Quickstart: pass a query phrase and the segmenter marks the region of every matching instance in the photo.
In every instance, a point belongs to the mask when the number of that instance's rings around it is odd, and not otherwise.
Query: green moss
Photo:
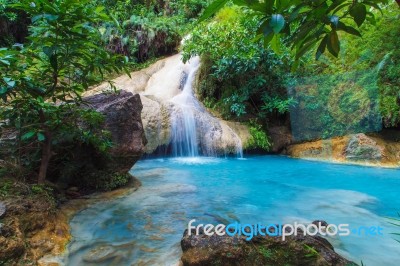
[[[269,249],[268,249],[263,246],[262,245],[259,249],[259,251],[262,255],[264,257],[268,259],[269,259],[273,256],[273,252]]]

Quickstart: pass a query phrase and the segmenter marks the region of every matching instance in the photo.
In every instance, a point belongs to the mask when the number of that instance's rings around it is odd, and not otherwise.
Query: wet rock
[[[337,266],[352,265],[357,265],[347,260],[336,253],[330,243],[324,238],[317,236],[305,236],[301,234],[294,236],[287,237],[284,242],[281,237],[261,236],[255,236],[250,241],[246,241],[246,236],[237,236],[231,237],[226,235],[222,236],[207,236],[202,233],[196,236],[194,229],[189,237],[188,230],[186,230],[181,241],[181,246],[183,253],[181,260],[183,265],[197,266],[204,265],[247,265],[251,266],[258,265],[320,265],[333,265]]]
[[[122,76],[115,79],[114,83],[117,88],[135,93],[139,93],[143,104],[142,119],[145,132],[148,143],[145,148],[145,154],[163,154],[170,153],[173,145],[173,130],[174,122],[183,121],[183,116],[186,112],[182,108],[182,103],[174,101],[175,97],[181,95],[183,86],[188,85],[187,82],[193,81],[190,76],[197,66],[198,58],[192,58],[189,63],[184,64],[181,59],[181,55],[178,54],[167,58],[160,60],[146,69],[131,73],[132,79],[126,76]],[[200,153],[211,156],[215,155],[236,154],[241,148],[243,142],[244,146],[249,137],[249,132],[246,126],[238,123],[230,123],[217,118],[208,112],[197,99],[190,97],[191,99],[188,104],[196,122],[197,143]],[[92,95],[107,88],[107,84],[103,84],[86,93]],[[179,124],[175,123],[177,128],[182,128]],[[175,144],[180,142],[175,140]]]
[[[381,146],[377,145],[376,141],[375,141],[364,134],[360,133],[361,134],[356,134],[351,136],[345,151],[345,155],[348,160],[360,160],[377,161],[381,159],[383,155],[383,149]]]
[[[320,220],[316,220],[311,223],[318,226],[321,225],[319,226],[324,226],[324,227],[328,226],[328,223],[326,221]]]
[[[103,262],[112,258],[116,258],[119,254],[115,248],[111,246],[103,245],[96,247],[92,249],[82,257],[85,262],[94,263],[98,263]]]
[[[46,255],[37,261],[37,265],[40,266],[58,266],[63,265],[60,258],[50,255]]]
[[[6,212],[6,205],[2,202],[0,202],[0,218],[3,218],[5,216]]]

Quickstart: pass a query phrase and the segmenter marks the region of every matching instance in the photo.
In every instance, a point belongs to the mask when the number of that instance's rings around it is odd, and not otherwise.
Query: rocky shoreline
[[[129,183],[124,187],[108,192],[96,193],[89,195],[83,195],[79,198],[69,199],[58,206],[56,205],[57,198],[53,198],[49,195],[45,194],[37,194],[37,196],[30,196],[22,195],[19,197],[14,195],[9,198],[4,198],[2,201],[5,207],[5,211],[0,218],[0,246],[2,247],[0,251],[0,265],[59,265],[59,260],[71,238],[70,232],[69,221],[76,213],[97,202],[112,199],[134,192],[140,187],[141,183],[133,176]]]
[[[400,168],[400,143],[397,139],[397,136],[387,131],[379,133],[367,134],[362,133],[350,135],[323,140],[319,140],[289,145],[284,150],[282,154],[295,158],[320,161],[327,161],[333,163],[349,164],[365,166],[391,168]]]

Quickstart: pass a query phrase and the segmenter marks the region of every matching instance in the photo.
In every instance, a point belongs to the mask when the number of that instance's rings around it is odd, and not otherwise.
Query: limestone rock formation
[[[126,75],[118,77],[113,81],[115,86],[120,89],[139,94],[143,104],[142,119],[146,137],[148,142],[145,148],[145,153],[150,154],[157,152],[173,153],[174,145],[174,128],[174,124],[177,120],[184,121],[188,111],[192,114],[195,124],[196,129],[195,146],[199,148],[199,153],[206,155],[210,155],[237,154],[245,144],[250,136],[245,126],[230,126],[233,124],[217,118],[210,114],[196,98],[193,91],[194,79],[199,62],[199,58],[193,58],[186,64],[182,62],[180,53],[159,61],[145,69],[131,73],[131,79]],[[89,91],[85,95],[95,95],[110,90],[109,85],[105,83]],[[185,86],[190,86],[189,90],[185,89]],[[237,132],[236,128],[240,128],[240,132]]]
[[[396,131],[388,130],[384,130],[378,133],[373,133],[369,134],[361,133],[328,139],[312,141],[289,145],[285,151],[285,154],[295,157],[319,160],[327,160],[335,162],[376,166],[389,167],[400,167],[400,141],[399,143],[400,136]]]

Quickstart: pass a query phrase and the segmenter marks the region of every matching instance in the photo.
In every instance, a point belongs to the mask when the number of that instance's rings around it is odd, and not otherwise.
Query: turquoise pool
[[[384,229],[382,236],[354,235],[328,238],[338,253],[358,263],[362,261],[367,266],[400,265],[400,244],[394,240],[393,232],[400,232],[400,227],[392,226],[386,216],[395,217],[400,210],[400,171],[396,169],[387,169],[333,164],[293,159],[280,156],[258,156],[243,159],[227,158],[177,158],[142,160],[135,165],[131,172],[142,182],[142,187],[136,192],[110,201],[98,203],[78,213],[71,221],[71,228],[73,237],[64,260],[66,265],[176,265],[180,257],[180,240],[189,220],[194,219],[202,223],[224,223],[238,221],[242,223],[263,223],[310,222],[314,220],[323,220],[334,224],[347,223],[352,229],[361,226],[380,226]]]

